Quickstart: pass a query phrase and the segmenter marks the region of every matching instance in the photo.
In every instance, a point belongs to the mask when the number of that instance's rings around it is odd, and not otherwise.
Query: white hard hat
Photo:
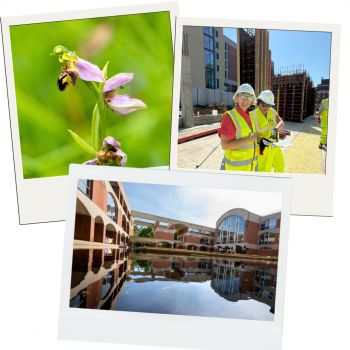
[[[242,93],[246,93],[251,95],[255,98],[254,99],[256,98],[254,89],[252,87],[250,84],[244,83],[238,87],[234,96],[234,99],[238,94]]]
[[[258,99],[259,99],[265,103],[269,105],[273,106],[275,105],[274,101],[274,97],[273,93],[269,90],[263,90],[258,97]]]

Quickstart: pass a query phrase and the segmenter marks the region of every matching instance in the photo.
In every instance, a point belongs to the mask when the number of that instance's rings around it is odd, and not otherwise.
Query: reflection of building
[[[73,252],[72,275],[71,283],[70,304],[71,307],[96,309],[114,309],[121,290],[130,271],[130,264],[127,258],[127,254],[125,249],[75,249]]]
[[[238,262],[218,260],[213,265],[213,276],[211,282],[211,287],[221,296],[230,301],[235,301],[249,299],[254,299],[270,306],[272,314],[274,311],[277,273],[276,266],[263,265],[259,266]]]
[[[75,242],[86,243],[88,242],[103,245],[107,244],[120,247],[126,246],[132,231],[133,223],[123,186],[117,182],[113,182],[94,180],[83,180],[79,179],[78,183],[76,215],[74,235]]]
[[[260,216],[244,209],[236,208],[225,213],[217,220],[217,233],[215,246],[219,251],[223,250],[241,253],[276,256],[278,255],[278,250],[280,227],[280,212],[273,213],[265,216]],[[267,252],[263,250],[269,250]]]
[[[237,88],[237,45],[231,40],[223,34],[223,27],[183,26],[183,59],[182,63],[188,66],[186,71],[190,71],[190,75],[186,78],[191,80],[190,84],[192,88],[193,105],[207,106],[212,105],[218,106],[222,104],[233,106],[232,97]],[[181,80],[185,80],[184,75]]]

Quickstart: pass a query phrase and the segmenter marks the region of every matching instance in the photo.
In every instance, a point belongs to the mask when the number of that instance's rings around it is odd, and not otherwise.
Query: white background
[[[283,350],[326,349],[350,349],[349,328],[349,246],[349,203],[350,187],[348,182],[349,160],[348,129],[350,116],[348,110],[350,67],[350,27],[345,0],[317,1],[294,0],[290,2],[266,0],[262,1],[180,0],[180,15],[185,17],[228,18],[234,19],[337,23],[342,24],[339,86],[339,97],[336,154],[334,218],[292,216],[290,223],[290,231],[283,343]],[[2,321],[0,343],[1,349],[97,349],[152,349],[144,347],[62,341],[56,341],[62,263],[64,222],[18,226],[18,217],[5,79],[3,61],[1,56],[0,81],[0,152],[2,165],[0,173],[1,185],[1,247],[0,258],[1,276],[0,295],[1,307],[0,316]],[[0,16],[10,16],[145,3],[150,1],[124,1],[61,0],[53,2],[42,0],[21,1],[11,0],[5,6],[5,0],[0,3]],[[40,79],[33,68],[29,79]]]

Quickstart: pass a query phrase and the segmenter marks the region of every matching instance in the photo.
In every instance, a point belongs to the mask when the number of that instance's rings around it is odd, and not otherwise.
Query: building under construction
[[[302,69],[295,69],[297,70],[281,72],[273,77],[272,86],[272,90],[276,99],[276,108],[278,113],[284,120],[296,122],[303,122],[305,118],[313,114],[314,113],[315,95],[315,90],[313,87],[313,83],[310,77],[306,71]]]
[[[273,71],[272,67],[271,52],[269,48],[269,32],[265,29],[241,29],[237,29],[237,37],[238,65],[237,69],[238,75],[238,84],[249,83],[254,89],[257,95],[264,90],[271,89]]]

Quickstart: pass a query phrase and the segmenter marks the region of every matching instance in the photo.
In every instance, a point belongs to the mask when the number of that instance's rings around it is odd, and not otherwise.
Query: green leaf
[[[104,74],[104,77],[107,81],[107,77],[108,67],[109,61],[107,61],[103,68],[103,70],[102,70]]]
[[[74,132],[72,130],[68,129],[68,131],[71,135],[76,143],[85,151],[91,155],[94,156],[96,156],[96,150],[92,147],[78,135]]]
[[[99,105],[97,102],[92,113],[91,134],[91,140],[92,144],[95,149],[100,149],[102,145],[101,126],[101,114],[99,109]]]

